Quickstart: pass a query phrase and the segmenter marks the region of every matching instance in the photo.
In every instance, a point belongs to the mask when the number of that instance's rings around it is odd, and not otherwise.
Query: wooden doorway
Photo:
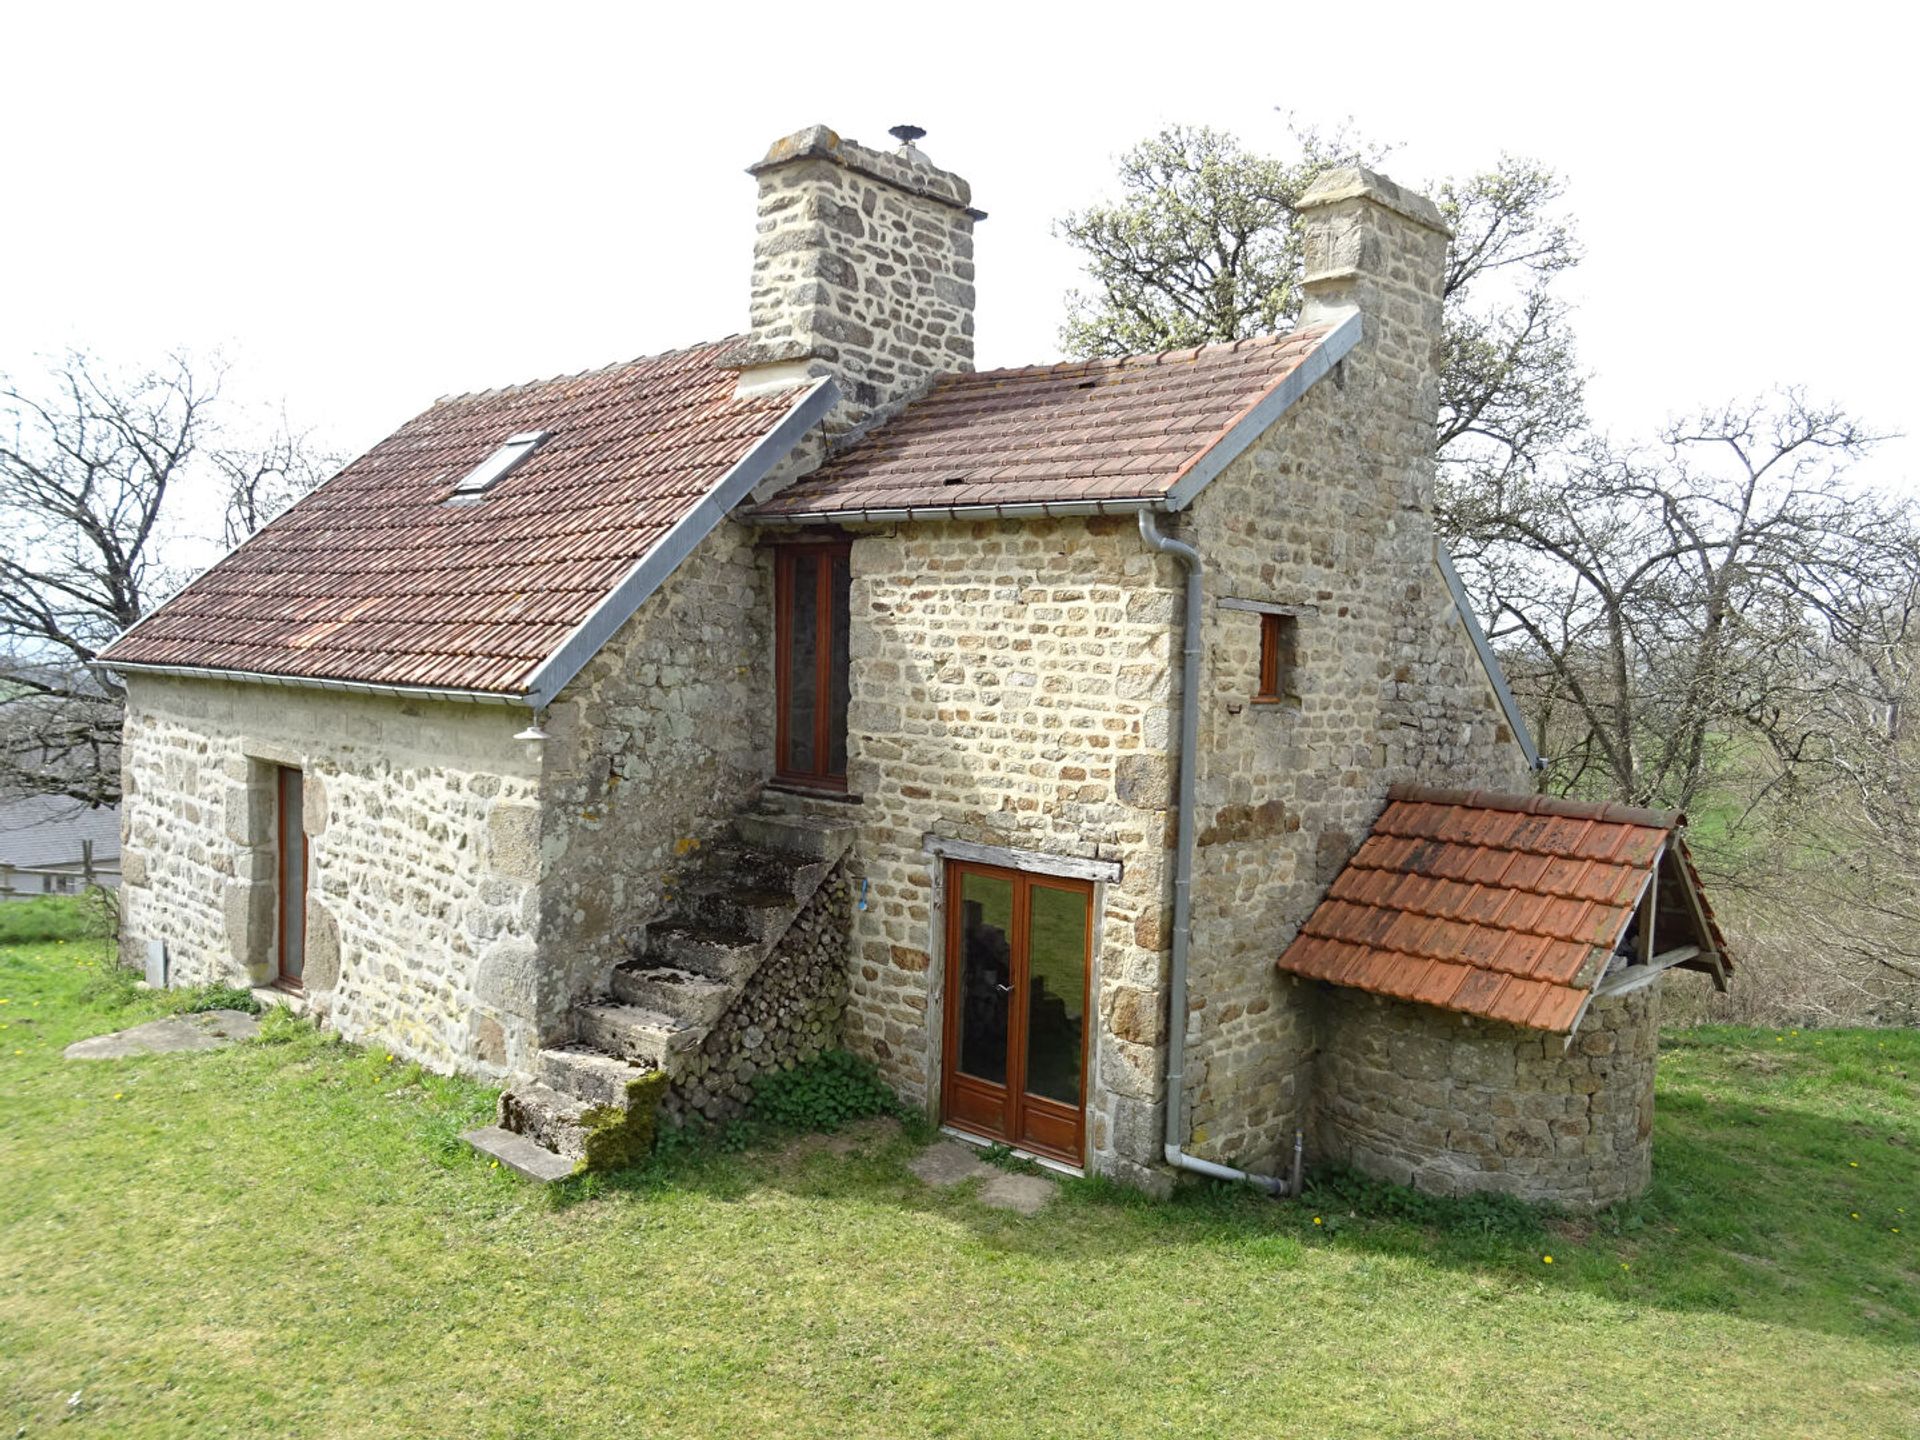
[[[776,666],[776,779],[804,788],[846,790],[849,683],[849,624],[850,542],[783,545],[775,551]]]
[[[298,769],[281,766],[277,772],[277,931],[275,983],[286,988],[301,989],[303,982],[309,872],[308,840],[304,830],[303,773]]]
[[[943,1064],[943,1117],[954,1127],[1076,1165],[1083,1163],[1094,887],[1088,882],[953,861],[947,873],[946,1006]]]

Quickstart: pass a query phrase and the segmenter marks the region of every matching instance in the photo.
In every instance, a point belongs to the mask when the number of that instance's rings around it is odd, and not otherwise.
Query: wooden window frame
[[[1259,613],[1261,642],[1257,687],[1251,701],[1257,704],[1282,704],[1294,699],[1292,686],[1297,665],[1298,629],[1296,616],[1272,611],[1263,611]]]
[[[303,976],[306,957],[304,946],[311,872],[310,842],[304,831],[304,773],[299,767],[276,766],[274,795],[277,835],[275,917],[276,946],[273,985],[296,993],[304,990]],[[288,954],[289,910],[287,903],[289,816],[286,795],[289,784],[300,787],[302,792],[300,848],[301,876],[300,900],[301,954],[302,976],[289,975],[285,969]]]
[[[774,777],[777,783],[798,788],[844,793],[849,788],[846,773],[833,774],[826,769],[832,746],[831,724],[833,577],[836,559],[850,559],[851,539],[783,544],[774,548],[775,630],[775,738]],[[789,741],[788,697],[792,670],[793,589],[800,555],[817,556],[815,571],[816,596],[815,695],[812,747],[816,770],[809,772],[791,770],[788,765]]]
[[[1095,1047],[1097,1021],[1092,1002],[1092,980],[1098,940],[1095,881],[950,858],[945,864],[944,1005],[941,1060],[942,1120],[957,1129],[1078,1167],[1085,1164],[1085,1138],[1092,1056]],[[1032,892],[1036,886],[1082,895],[1086,908],[1086,944],[1082,968],[1079,1106],[1026,1092],[1031,992],[1030,967]],[[1005,1081],[997,1086],[960,1071],[961,968],[964,963],[964,906],[961,900],[964,878],[971,874],[1013,882],[1010,944],[1014,986],[1009,1005]],[[998,1129],[985,1119],[968,1120],[967,1112],[985,1116],[997,1104],[1005,1107]],[[1050,1143],[1049,1133],[1063,1138]]]

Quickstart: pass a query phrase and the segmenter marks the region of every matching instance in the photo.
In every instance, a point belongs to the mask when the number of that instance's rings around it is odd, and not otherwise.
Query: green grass
[[[49,896],[0,903],[0,946],[82,940],[99,932],[100,910],[84,898]]]
[[[649,1169],[541,1193],[465,1152],[456,1135],[489,1112],[492,1093],[329,1040],[274,1013],[263,1042],[214,1053],[80,1064],[59,1058],[65,1043],[156,1014],[155,998],[101,981],[96,950],[71,942],[0,949],[0,1176],[0,1434],[318,1437],[1288,1435],[1307,1437],[1906,1436],[1920,1432],[1920,1165],[1920,1036],[1911,1033],[1702,1031],[1677,1036],[1662,1065],[1656,1189],[1639,1205],[1594,1222],[1551,1221],[1510,1203],[1449,1204],[1333,1176],[1301,1205],[1200,1185],[1162,1205],[1097,1182],[1076,1182],[1031,1220],[982,1207],[973,1185],[936,1193],[904,1170],[917,1141],[886,1121],[837,1139],[770,1143],[739,1153],[679,1146]]]

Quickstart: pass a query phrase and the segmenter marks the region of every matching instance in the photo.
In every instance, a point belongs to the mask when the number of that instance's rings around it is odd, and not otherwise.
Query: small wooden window
[[[1257,688],[1253,698],[1256,703],[1276,703],[1293,697],[1297,654],[1297,620],[1294,616],[1262,612],[1260,662]]]

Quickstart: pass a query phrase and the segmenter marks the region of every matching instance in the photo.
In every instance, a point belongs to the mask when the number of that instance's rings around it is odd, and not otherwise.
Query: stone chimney
[[[986,216],[972,207],[968,182],[935,166],[913,143],[921,131],[898,126],[902,143],[893,151],[872,150],[818,125],[775,142],[762,160],[748,168],[760,183],[748,337],[729,357],[746,389],[797,382],[809,376],[832,375],[843,397],[828,426],[836,433],[885,412],[920,393],[935,374],[974,368],[974,223]]]
[[[1405,190],[1386,177],[1357,166],[1333,170],[1320,177],[1295,206],[1303,227],[1304,266],[1302,324],[1335,323],[1358,311],[1363,329],[1362,339],[1345,363],[1345,382],[1362,388],[1361,413],[1375,413],[1386,426],[1376,453],[1395,472],[1383,477],[1405,504],[1430,510],[1433,472],[1433,432],[1439,401],[1439,378],[1443,347],[1442,306],[1450,234],[1438,209],[1428,197]]]

